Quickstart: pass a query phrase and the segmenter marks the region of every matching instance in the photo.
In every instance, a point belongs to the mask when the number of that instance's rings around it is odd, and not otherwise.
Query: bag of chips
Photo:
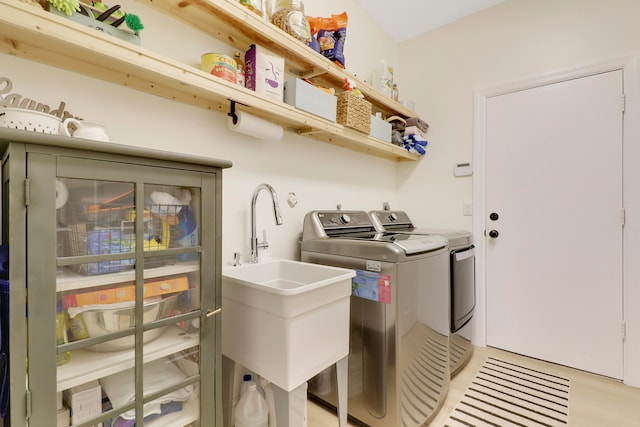
[[[330,17],[306,17],[310,25],[312,35],[314,35],[320,50],[319,52],[343,68],[345,66],[344,49],[344,44],[346,39],[346,35],[348,19],[347,12],[339,14],[334,14]],[[311,47],[314,48],[313,44]]]

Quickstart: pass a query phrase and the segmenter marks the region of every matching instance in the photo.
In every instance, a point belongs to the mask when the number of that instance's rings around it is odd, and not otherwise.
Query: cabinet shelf
[[[56,15],[15,0],[0,0],[0,52],[39,62],[187,104],[223,113],[228,112],[230,100],[236,101],[239,108],[301,134],[325,142],[379,157],[396,160],[418,160],[420,156],[395,145],[387,143],[300,110],[282,102],[275,101],[189,66]],[[245,34],[245,41],[261,42],[279,32],[278,36],[294,40],[271,24],[252,16],[235,3],[221,0],[202,0],[197,7],[171,12],[172,7],[179,8],[180,2],[171,3],[167,0],[151,3],[154,8],[162,8],[195,26],[210,25],[207,21],[215,19],[217,23],[229,21],[219,28],[226,29],[240,22],[248,23],[227,37],[235,38],[237,34]],[[286,53],[287,61],[293,63],[288,57],[309,58],[310,66],[323,65],[334,79],[340,79],[347,74],[330,62],[298,42],[299,47],[289,42],[291,53]],[[411,115],[398,103],[392,110],[401,115]],[[385,98],[372,90],[368,93],[370,101]],[[299,68],[307,68],[304,60],[298,59]],[[206,15],[203,22],[196,21],[196,15]],[[378,104],[386,106],[394,101]],[[307,49],[304,54],[297,49]]]
[[[133,270],[115,273],[91,276],[87,276],[76,273],[66,269],[64,272],[57,275],[56,291],[60,292],[121,283],[130,282],[135,281],[135,271]],[[199,264],[196,262],[187,262],[144,270],[144,279],[158,278],[173,275],[190,273],[199,271]]]
[[[71,361],[57,368],[57,390],[60,391],[111,375],[134,367],[135,360],[134,355],[134,349],[113,352],[93,352],[86,350],[77,350],[72,352]],[[164,333],[154,340],[145,344],[144,351],[144,364],[192,347],[199,345],[199,332],[189,334],[176,327],[169,327]]]
[[[191,399],[184,403],[181,411],[167,414],[145,423],[144,425],[148,427],[170,427],[187,426],[199,419],[198,415],[199,413],[199,400],[193,396]]]

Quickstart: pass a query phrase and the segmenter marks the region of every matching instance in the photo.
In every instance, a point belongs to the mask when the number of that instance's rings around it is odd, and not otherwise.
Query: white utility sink
[[[260,263],[231,267],[222,271],[222,354],[269,380],[284,390],[292,391],[316,374],[347,356],[349,347],[349,298],[351,294],[351,279],[355,274],[354,270],[287,260],[267,260]]]

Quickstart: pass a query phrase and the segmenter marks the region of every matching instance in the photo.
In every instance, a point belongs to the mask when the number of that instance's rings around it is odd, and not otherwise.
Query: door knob
[[[495,221],[499,219],[499,215],[496,213],[494,212],[490,214],[489,218],[493,221]]]
[[[493,230],[489,231],[489,236],[492,238],[497,238],[499,236],[499,232],[496,230]]]

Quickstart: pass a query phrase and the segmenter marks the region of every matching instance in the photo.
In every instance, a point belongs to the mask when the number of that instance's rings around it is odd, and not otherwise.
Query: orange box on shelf
[[[95,291],[73,294],[65,296],[65,308],[97,304],[108,304],[135,300],[135,296],[136,292],[135,285],[125,285],[117,287],[103,288]],[[162,295],[186,290],[190,289],[187,276],[179,276],[174,277],[145,280],[144,289],[144,298]]]
[[[94,291],[78,293],[65,296],[65,308],[99,304],[109,304],[135,300],[135,286],[131,285],[118,287],[104,288]]]
[[[144,286],[144,298],[161,295],[187,290],[189,289],[189,285],[187,276],[176,276],[178,277],[162,278],[145,281]]]

